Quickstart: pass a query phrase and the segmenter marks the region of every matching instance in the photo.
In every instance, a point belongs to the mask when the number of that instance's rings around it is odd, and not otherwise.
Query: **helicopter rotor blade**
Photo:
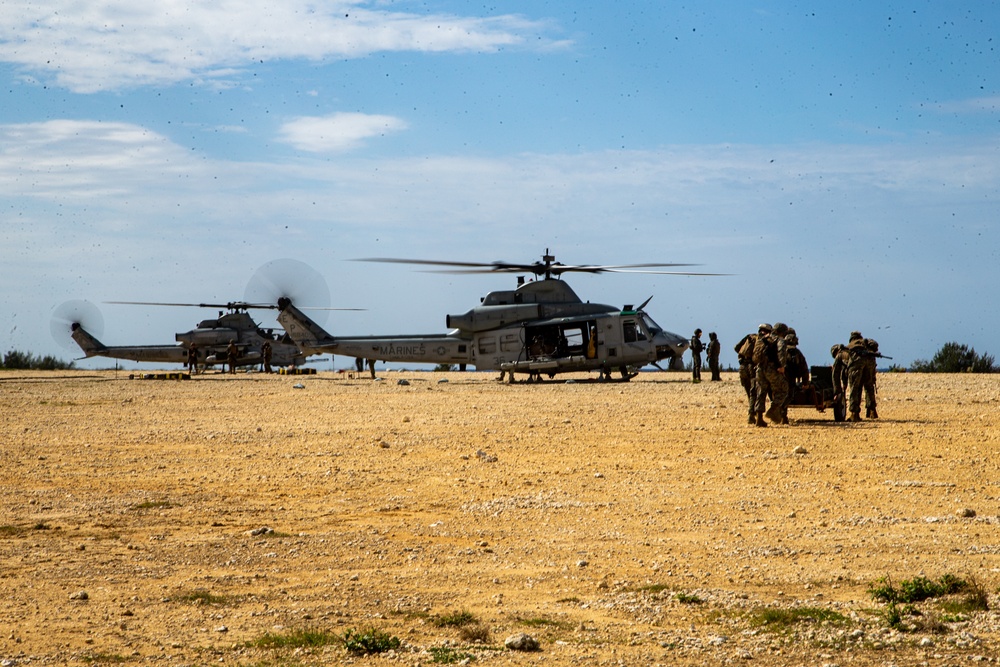
[[[516,273],[531,273],[537,276],[558,276],[564,273],[634,273],[676,275],[727,275],[723,274],[650,270],[655,269],[687,267],[698,265],[687,263],[643,263],[620,265],[568,265],[553,261],[554,257],[546,252],[542,261],[528,264],[497,261],[489,263],[376,257],[354,259],[349,261],[405,264],[421,266],[453,267],[428,272],[451,274]]]
[[[330,310],[330,292],[326,282],[322,275],[310,266],[298,260],[285,258],[271,261],[260,267],[253,275],[248,283],[245,293],[245,298],[248,302],[274,304],[274,308],[281,297],[288,298],[293,302],[321,312]],[[323,317],[316,318],[321,327],[327,318]]]
[[[63,303],[55,308],[50,320],[50,331],[54,340],[66,349],[78,349],[75,342],[72,338],[73,325],[77,323],[97,339],[104,335],[104,320],[98,307],[86,300],[71,300]]]

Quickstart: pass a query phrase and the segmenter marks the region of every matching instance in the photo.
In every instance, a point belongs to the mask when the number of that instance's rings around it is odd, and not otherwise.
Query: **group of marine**
[[[780,322],[773,325],[761,323],[756,334],[747,334],[734,347],[739,359],[739,376],[748,399],[748,424],[767,428],[766,418],[775,424],[789,424],[788,409],[797,394],[811,392],[810,368],[798,346],[798,340],[795,330]],[[866,418],[877,419],[876,394],[876,359],[882,356],[877,342],[853,330],[847,345],[837,343],[831,347],[834,402],[846,402],[849,422],[860,422],[861,400],[864,394]],[[707,349],[701,340],[702,329],[696,329],[691,340],[693,382],[701,382],[701,353],[706,350],[713,381],[721,380],[719,361],[720,344],[715,333],[710,333]]]

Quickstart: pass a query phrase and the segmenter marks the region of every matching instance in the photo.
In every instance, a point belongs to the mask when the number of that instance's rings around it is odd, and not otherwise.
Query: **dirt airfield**
[[[58,664],[427,665],[438,663],[544,665],[951,665],[1000,662],[1000,560],[998,440],[1000,436],[1000,375],[880,374],[880,420],[847,425],[809,408],[793,409],[791,426],[750,427],[738,378],[692,384],[684,373],[645,373],[627,384],[588,381],[500,384],[492,373],[386,372],[377,381],[330,372],[309,376],[208,373],[185,381],[130,379],[126,371],[0,372],[2,419],[0,534],[0,663],[9,666]],[[886,576],[894,586],[923,576],[935,581],[948,574],[974,582],[988,592],[989,611],[964,610],[958,595],[906,606],[897,624],[868,591]],[[375,655],[351,655],[341,641],[296,643],[295,637],[341,638],[370,630],[401,640],[397,648]],[[504,639],[520,632],[538,640],[539,651],[505,650]]]

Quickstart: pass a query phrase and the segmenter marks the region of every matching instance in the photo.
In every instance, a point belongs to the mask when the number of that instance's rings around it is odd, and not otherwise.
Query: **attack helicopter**
[[[644,310],[651,297],[637,307],[630,305],[619,307],[582,301],[561,275],[568,273],[645,273],[687,275],[721,275],[650,269],[689,266],[685,264],[567,265],[557,262],[547,249],[540,262],[521,264],[503,262],[481,263],[383,258],[366,258],[359,261],[450,267],[445,273],[532,273],[536,279],[526,281],[519,275],[516,289],[488,292],[479,305],[464,313],[446,316],[447,334],[392,336],[333,336],[302,312],[287,296],[278,299],[278,322],[307,355],[327,353],[393,362],[472,365],[481,370],[498,370],[513,382],[515,373],[526,374],[529,381],[540,381],[543,375],[553,379],[557,373],[597,371],[602,379],[610,379],[614,370],[627,382],[647,363],[662,369],[658,362],[677,364],[689,346],[688,339],[660,327]]]
[[[236,362],[238,366],[260,365],[263,358],[262,348],[265,342],[270,343],[272,351],[271,364],[278,367],[302,365],[307,358],[285,333],[263,328],[254,320],[248,311],[253,308],[274,309],[274,304],[256,304],[239,301],[224,303],[168,303],[109,301],[110,304],[170,306],[221,308],[218,317],[200,321],[193,330],[175,334],[176,345],[108,346],[97,339],[100,334],[89,331],[84,320],[95,320],[92,314],[88,317],[73,316],[72,310],[85,311],[86,307],[64,305],[53,319],[53,332],[57,337],[64,336],[66,330],[88,358],[98,356],[141,362],[162,363],[187,363],[191,346],[195,345],[198,365],[209,367],[227,362],[227,350],[230,342],[234,342],[239,352]]]
[[[307,356],[286,333],[276,329],[264,328],[254,320],[249,311],[255,309],[276,310],[274,299],[279,295],[296,294],[317,303],[311,310],[359,310],[353,309],[328,308],[330,296],[327,285],[320,274],[304,263],[290,259],[278,259],[264,265],[255,272],[247,286],[244,300],[224,303],[173,303],[138,301],[108,301],[104,303],[131,305],[212,308],[219,309],[218,317],[202,320],[190,331],[175,334],[175,345],[107,346],[97,339],[102,333],[90,330],[103,322],[98,309],[87,301],[67,302],[58,308],[52,318],[52,334],[59,342],[67,341],[66,334],[83,350],[86,358],[97,356],[154,363],[187,363],[190,347],[195,346],[198,365],[209,367],[228,363],[228,345],[233,342],[238,350],[236,366],[258,366],[263,360],[263,347],[266,342],[271,348],[271,365],[279,367],[300,366],[306,362]]]

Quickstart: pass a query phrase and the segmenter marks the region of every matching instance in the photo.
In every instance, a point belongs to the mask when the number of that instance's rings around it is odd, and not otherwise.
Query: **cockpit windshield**
[[[641,316],[647,330],[649,331],[650,335],[654,337],[662,333],[663,329],[645,313],[642,313]]]

